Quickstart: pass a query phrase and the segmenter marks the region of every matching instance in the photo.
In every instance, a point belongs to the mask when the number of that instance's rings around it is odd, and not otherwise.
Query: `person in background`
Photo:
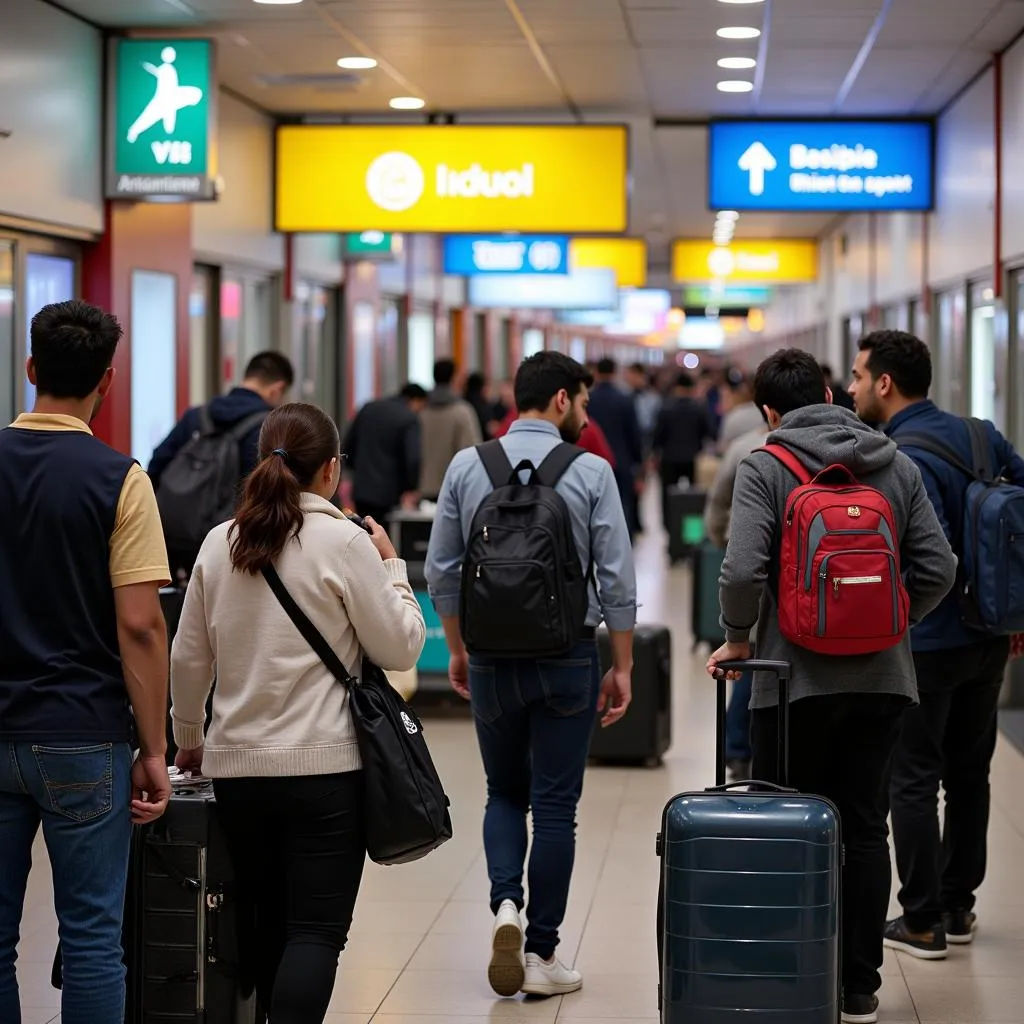
[[[407,384],[398,395],[369,402],[360,409],[349,427],[343,446],[347,465],[353,476],[352,497],[358,514],[383,524],[396,505],[411,509],[417,503],[421,461],[422,441],[419,415],[426,404],[427,392],[418,384]]]
[[[949,944],[970,944],[976,927],[975,894],[985,878],[990,800],[990,766],[996,743],[998,699],[1010,648],[1010,637],[992,636],[969,627],[964,622],[959,586],[911,632],[920,704],[907,712],[894,761],[892,785],[892,819],[903,915],[886,924],[885,945],[921,959],[943,959]],[[927,396],[933,379],[929,348],[912,334],[888,330],[871,333],[860,341],[850,390],[859,416],[885,425],[885,433],[898,442],[903,435],[924,435],[949,447],[969,466],[974,464],[969,430],[961,418],[941,411]],[[965,498],[971,478],[933,453],[908,445],[904,451],[918,466],[926,490],[947,539],[962,553]],[[1024,460],[990,422],[986,426],[994,464],[1014,484],[1024,487]],[[937,806],[940,784],[945,794],[945,813],[941,834]]]
[[[874,654],[847,656],[819,655],[786,639],[780,631],[777,597],[784,509],[799,480],[768,452],[754,452],[741,463],[736,478],[729,544],[720,579],[720,602],[727,643],[710,657],[707,670],[714,676],[720,661],[750,658],[749,632],[758,625],[758,658],[790,662],[789,784],[800,792],[822,795],[836,804],[842,823],[845,863],[842,875],[841,952],[843,1024],[875,1024],[883,958],[882,934],[891,891],[891,866],[888,845],[889,771],[904,712],[917,698],[909,630],[897,645]],[[806,352],[789,348],[763,361],[754,379],[755,402],[764,412],[771,430],[767,441],[788,448],[812,474],[832,465],[846,466],[861,483],[879,490],[892,505],[911,622],[920,621],[938,605],[954,582],[956,563],[915,466],[888,438],[869,429],[847,410],[834,407],[817,362]],[[774,677],[755,672],[752,703],[753,775],[760,780],[778,783],[778,687]]]
[[[706,444],[715,438],[714,427],[706,402],[696,397],[696,382],[688,372],[682,370],[676,377],[672,394],[661,409],[653,438],[653,449],[658,462],[661,481],[663,521],[666,530],[671,531],[669,500],[669,491],[684,478],[694,484],[696,459]]]
[[[577,443],[583,449],[607,461],[614,471],[615,465],[614,455],[602,430],[595,421],[588,421]],[[505,436],[519,417],[514,401],[505,417],[498,427],[494,437],[500,438]]]
[[[439,359],[434,366],[435,389],[429,394],[425,407],[420,414],[422,434],[420,488],[422,497],[434,503],[437,499],[445,473],[454,456],[463,449],[474,446],[484,439],[477,413],[470,404],[458,396],[455,386],[456,366],[452,359]]]
[[[216,527],[204,543],[191,578],[172,652],[172,716],[178,767],[212,777],[219,818],[236,875],[243,963],[253,965],[258,1000],[274,1024],[323,1024],[333,993],[340,951],[345,947],[366,857],[362,765],[347,693],[298,631],[261,574],[272,565],[296,603],[326,639],[348,670],[358,676],[364,653],[383,669],[408,670],[415,664],[425,641],[425,623],[405,571],[380,523],[368,519],[369,535],[330,503],[340,477],[339,433],[332,419],[311,404],[289,404],[269,415],[260,437],[260,463],[247,479],[235,520]],[[205,738],[206,706],[216,673],[211,720]]]
[[[836,382],[833,371],[829,364],[821,363],[821,370],[828,386],[833,395],[833,401],[836,406],[854,411],[854,403],[853,399],[846,388]]]
[[[601,427],[614,455],[614,472],[631,537],[638,532],[638,488],[643,460],[643,444],[633,398],[617,385],[617,365],[613,359],[603,358],[597,364],[596,382],[590,394],[589,418]]]
[[[725,403],[727,410],[722,420],[718,438],[718,451],[724,453],[736,439],[755,431],[762,431],[764,424],[763,415],[754,402],[751,382],[737,368],[731,368],[726,375],[726,383],[727,389]]]
[[[659,412],[662,406],[662,398],[653,385],[653,377],[641,363],[635,363],[626,369],[626,381],[633,395],[637,419],[641,434],[643,450],[645,458],[650,455]]]
[[[493,437],[503,417],[498,417],[496,403],[489,400],[488,393],[488,386],[485,376],[481,373],[475,372],[470,374],[467,378],[463,397],[473,408],[478,418],[481,430],[482,437],[486,439]]]
[[[720,431],[722,419],[724,413],[722,392],[724,375],[722,371],[706,367],[700,373],[698,389],[698,394],[706,403],[713,430],[713,437],[717,440]]]
[[[610,465],[587,453],[575,459],[555,487],[567,504],[581,568],[594,567],[599,587],[592,587],[584,635],[565,657],[541,662],[525,659],[470,659],[459,629],[461,569],[474,516],[493,488],[477,451],[461,452],[449,468],[430,540],[426,572],[432,600],[442,621],[451,654],[450,677],[454,691],[471,700],[487,781],[484,843],[491,888],[490,909],[495,916],[489,979],[498,995],[528,994],[550,996],[576,991],[583,977],[555,956],[568,899],[575,849],[575,818],[596,711],[602,711],[605,726],[623,717],[631,699],[632,637],[636,614],[636,581],[629,534]],[[586,426],[589,376],[580,364],[558,352],[544,351],[523,360],[515,384],[519,419],[501,443],[512,466],[528,459],[537,467],[562,440],[575,443]],[[613,668],[601,679],[594,630],[603,618],[610,632]],[[527,814],[533,813],[533,841],[529,863],[529,909],[524,951],[520,912],[524,905],[523,871],[527,850]]]
[[[170,576],[153,487],[138,465],[92,436],[89,426],[114,383],[113,358],[123,331],[116,318],[81,301],[46,305],[31,321],[28,378],[37,388],[36,408],[0,433],[0,1022],[21,1021],[15,959],[34,841],[41,825],[50,863],[63,962],[62,1020],[70,1024],[122,1024],[126,999],[122,927],[132,825],[152,821],[164,813],[171,790],[166,764],[167,634],[158,594]]]
[[[509,381],[503,381],[497,387],[497,391],[498,397],[494,404],[494,417],[500,424],[506,419],[510,411],[514,410],[515,404],[513,383]]]

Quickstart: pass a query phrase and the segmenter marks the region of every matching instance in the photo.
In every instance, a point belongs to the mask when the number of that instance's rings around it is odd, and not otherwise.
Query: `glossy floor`
[[[589,769],[579,819],[577,865],[560,954],[585,974],[582,993],[540,1002],[496,999],[485,981],[490,925],[480,831],[484,787],[471,723],[428,720],[427,735],[453,799],[456,839],[423,862],[406,867],[368,869],[348,950],[344,954],[328,1024],[484,1024],[489,1021],[656,1024],[655,913],[657,874],[654,841],[664,803],[673,793],[706,785],[713,777],[713,687],[689,649],[689,574],[666,568],[660,538],[651,537],[638,548],[643,621],[671,623],[675,646],[675,742],[663,768],[655,770]],[[1024,759],[1001,739],[995,765],[989,877],[979,899],[980,930],[974,947],[953,950],[947,963],[925,963],[893,955],[886,960],[881,1014],[888,1024],[1019,1024],[1024,1018],[1024,886]],[[19,967],[25,1024],[43,1024],[58,1019],[59,997],[48,984],[56,931],[45,852],[39,845],[26,908]]]

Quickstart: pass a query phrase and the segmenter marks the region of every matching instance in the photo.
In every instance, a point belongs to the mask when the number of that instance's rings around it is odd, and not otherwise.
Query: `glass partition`
[[[966,356],[965,288],[957,288],[939,294],[937,298],[937,317],[936,344],[932,352],[936,359],[936,375],[933,396],[937,404],[946,411],[959,415],[966,415],[968,396],[965,379],[968,375]]]
[[[176,347],[177,277],[172,274],[135,270],[131,279],[131,454],[143,467],[148,465],[154,450],[176,424]]]
[[[414,383],[418,383],[429,390],[433,385],[433,366],[435,358],[434,317],[430,312],[412,312],[408,319],[408,381]]]
[[[25,263],[25,352],[30,352],[30,328],[33,317],[46,305],[69,300],[75,297],[76,264],[72,258],[28,251]],[[23,409],[31,409],[35,401],[35,389],[22,371],[22,378],[24,382]]]
[[[15,418],[15,381],[22,379],[24,371],[15,348],[14,295],[14,243],[0,238],[0,426],[6,425]]]
[[[973,284],[970,291],[970,412],[972,416],[992,421],[1001,431],[1006,428],[1007,345],[997,329],[996,309],[992,287],[982,284]]]

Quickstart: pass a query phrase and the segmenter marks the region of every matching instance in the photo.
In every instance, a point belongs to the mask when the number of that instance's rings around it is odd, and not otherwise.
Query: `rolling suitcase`
[[[692,630],[694,639],[693,650],[703,643],[708,644],[714,651],[724,643],[725,637],[720,621],[719,576],[726,551],[705,540],[697,550],[693,564]]]
[[[726,681],[718,682],[716,788],[679,795],[666,805],[657,847],[662,866],[658,905],[659,1003],[662,1024],[837,1024],[840,1011],[840,877],[842,856],[839,814],[828,800],[763,783],[725,784],[724,733]],[[721,664],[731,670],[776,672],[780,684],[779,778],[788,780],[788,686],[790,667],[784,662],[750,661]],[[738,791],[753,784],[758,791]]]
[[[669,538],[669,557],[673,564],[690,556],[695,548],[701,544],[705,536],[703,518],[707,495],[704,490],[676,486],[669,489],[668,498]]]
[[[430,536],[435,514],[433,508],[428,511],[414,511],[396,510],[390,513],[388,520],[389,534],[398,556],[409,564],[425,563]]]
[[[633,764],[658,765],[671,742],[671,638],[669,630],[662,626],[637,626],[634,635],[633,700],[625,716],[610,728],[600,728],[600,718],[596,721],[590,748],[590,757],[598,761]],[[596,631],[603,675],[611,666],[611,655],[608,631],[602,628]]]

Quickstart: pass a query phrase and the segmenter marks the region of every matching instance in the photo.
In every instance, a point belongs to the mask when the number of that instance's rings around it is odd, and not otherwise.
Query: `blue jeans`
[[[532,808],[533,841],[528,874],[530,897],[525,950],[550,959],[558,944],[558,931],[565,914],[575,854],[575,819],[596,712],[601,673],[595,641],[581,641],[564,658],[544,660],[471,659],[469,676],[476,729],[486,775],[488,796],[484,822],[484,842],[491,885],[491,908],[495,912],[504,900],[512,899],[520,909],[524,904],[523,874],[527,851],[527,814]]]
[[[16,953],[34,838],[41,822],[52,869],[54,897],[63,957],[62,1024],[123,1024],[126,987],[121,935],[131,833],[130,810],[130,776],[132,756],[129,744],[67,745],[0,742],[0,1020],[5,1024],[22,1024],[15,970]]]
[[[726,759],[750,762],[752,758],[750,701],[752,688],[752,676],[748,672],[735,682],[727,711],[726,722]]]

